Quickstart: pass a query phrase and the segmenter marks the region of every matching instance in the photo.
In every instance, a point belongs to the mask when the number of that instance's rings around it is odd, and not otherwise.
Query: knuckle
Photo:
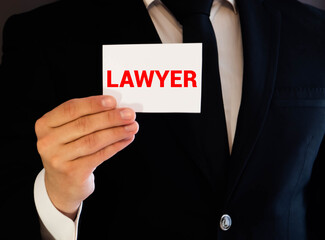
[[[96,147],[98,143],[98,139],[95,134],[91,134],[84,137],[84,144],[88,149],[92,149]]]
[[[91,112],[95,112],[98,107],[98,105],[97,101],[93,100],[95,99],[89,98],[89,107]]]
[[[47,163],[51,169],[55,170],[56,171],[61,173],[65,172],[65,170],[62,164],[62,163],[61,159],[57,156],[53,156],[55,157],[52,157],[50,161]]]
[[[43,142],[40,140],[38,140],[37,143],[37,151],[38,151],[40,155],[42,155],[44,147]]]
[[[47,162],[47,168],[52,169],[50,170],[59,174],[63,177],[68,179],[70,178],[74,178],[76,171],[68,162],[62,161],[62,158],[58,155],[57,155],[53,157]]]
[[[44,120],[45,119],[41,118],[37,120],[36,120],[34,128],[35,130],[36,135],[39,135],[41,133],[45,126]]]
[[[47,151],[49,147],[49,142],[47,138],[40,138],[42,139],[38,139],[37,144],[37,149],[40,154],[40,155],[44,155]]]
[[[63,105],[63,108],[64,114],[71,118],[75,118],[75,117],[77,114],[77,108],[78,110],[77,103],[77,99],[73,99],[68,101]]]
[[[104,118],[106,118],[108,122],[112,122],[113,120],[112,111],[108,111],[106,112],[105,113],[106,117]]]
[[[89,130],[90,125],[89,118],[87,117],[84,117],[77,119],[75,123],[76,124],[76,128],[79,129],[77,130],[83,133],[87,132],[88,128]]]

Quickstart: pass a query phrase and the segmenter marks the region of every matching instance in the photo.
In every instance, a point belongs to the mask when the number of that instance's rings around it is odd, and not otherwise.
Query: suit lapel
[[[224,185],[227,185],[226,196],[229,199],[235,188],[241,176],[261,131],[268,112],[273,92],[276,73],[279,43],[281,18],[280,14],[266,3],[261,0],[255,0],[256,4],[246,3],[248,1],[240,0],[238,4],[241,20],[244,51],[244,74],[242,100],[238,120],[236,134],[231,157],[229,158],[227,135],[224,132],[224,122],[219,122],[219,127],[209,118],[209,114],[176,114],[165,115],[175,136],[179,137],[179,145],[184,147],[188,154],[189,158],[194,161],[205,177],[211,187],[213,192],[218,193],[219,199],[223,192]],[[203,129],[198,125],[207,120],[206,125]],[[203,117],[204,121],[200,118]]]
[[[238,4],[241,21],[244,51],[244,72],[242,100],[237,123],[237,127],[230,164],[228,180],[228,184],[227,201],[230,198],[243,172],[247,162],[254,148],[256,142],[262,130],[270,105],[271,100],[273,93],[276,74],[279,45],[281,17],[280,13],[268,5],[267,1],[255,0],[256,4],[252,4],[248,1],[240,0]]]

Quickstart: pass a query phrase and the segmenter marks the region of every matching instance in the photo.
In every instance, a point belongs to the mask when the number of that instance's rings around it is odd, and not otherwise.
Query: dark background
[[[2,46],[2,34],[3,26],[8,17],[14,14],[20,13],[23,12],[28,11],[41,5],[57,1],[55,0],[0,0],[0,46]],[[302,2],[309,3],[315,6],[320,8],[325,9],[325,0],[299,0]],[[2,50],[0,50],[0,57],[2,54]],[[106,1],[110,1],[112,0],[108,0]],[[1,64],[1,60],[0,58],[0,62]]]

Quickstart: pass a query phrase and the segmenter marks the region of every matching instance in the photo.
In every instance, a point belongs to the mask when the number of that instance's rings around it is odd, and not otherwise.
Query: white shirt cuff
[[[80,215],[82,207],[82,203],[80,206],[75,221],[73,221],[58,210],[53,204],[48,196],[45,184],[45,169],[43,169],[38,175],[35,181],[34,188],[34,199],[37,211],[40,218],[43,224],[50,235],[52,235],[52,238],[60,240],[73,240],[77,239],[78,225]]]

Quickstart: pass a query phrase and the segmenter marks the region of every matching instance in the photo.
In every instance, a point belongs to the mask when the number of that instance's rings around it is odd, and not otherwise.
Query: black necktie
[[[183,43],[190,43],[203,42],[203,56],[202,89],[203,93],[202,100],[202,113],[208,113],[208,106],[216,102],[218,94],[219,96],[219,104],[222,100],[220,82],[218,67],[218,58],[216,38],[214,32],[209,16],[213,0],[164,0],[163,2],[183,26]],[[221,107],[223,111],[223,106],[221,106]]]
[[[218,190],[220,199],[226,187],[227,164],[229,161],[229,150],[227,133],[221,87],[218,63],[218,56],[216,39],[212,25],[209,17],[213,0],[163,0],[163,2],[176,18],[183,25],[183,42],[188,43],[203,42],[202,81],[202,95],[201,114],[196,115],[192,114],[190,118],[190,126],[195,133],[196,137],[193,141],[197,141],[202,155],[202,161],[205,161],[206,171],[210,176],[211,180]]]

